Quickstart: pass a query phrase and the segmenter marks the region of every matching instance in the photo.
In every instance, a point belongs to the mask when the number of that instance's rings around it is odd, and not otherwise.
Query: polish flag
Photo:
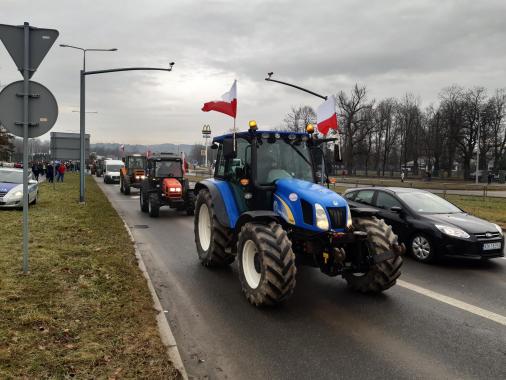
[[[337,130],[339,126],[335,109],[336,100],[334,96],[329,96],[327,100],[317,108],[317,126],[320,133],[327,135],[330,129]]]
[[[235,119],[237,112],[237,84],[236,86],[237,81],[235,80],[229,92],[222,95],[222,100],[218,101],[213,101],[205,103],[202,109],[203,112],[215,111],[223,113],[229,115]]]

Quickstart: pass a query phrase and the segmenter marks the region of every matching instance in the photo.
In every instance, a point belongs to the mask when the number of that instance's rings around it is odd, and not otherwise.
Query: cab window
[[[400,207],[401,205],[393,196],[387,193],[382,191],[378,191],[376,201],[376,207],[388,210],[392,207],[396,206]]]
[[[355,196],[355,201],[361,203],[369,205],[372,205],[373,202],[372,202],[374,194],[374,190],[360,190],[362,191],[358,191],[356,197]]]

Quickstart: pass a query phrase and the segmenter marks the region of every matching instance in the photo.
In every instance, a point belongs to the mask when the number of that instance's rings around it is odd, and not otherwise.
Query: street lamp
[[[84,94],[85,88],[84,73],[86,69],[86,54],[88,51],[105,52],[110,52],[117,51],[117,48],[105,49],[88,49],[70,45],[64,44],[60,44],[60,47],[69,48],[80,50],[83,52],[83,67],[81,71],[81,80],[80,85],[81,89],[80,110],[80,203],[84,203],[84,199],[85,179],[84,174],[86,166],[85,153],[85,98]]]

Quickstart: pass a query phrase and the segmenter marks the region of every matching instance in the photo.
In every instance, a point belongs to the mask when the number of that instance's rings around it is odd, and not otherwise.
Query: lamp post
[[[208,165],[208,156],[207,147],[208,143],[207,142],[208,140],[211,136],[211,129],[210,125],[204,125],[202,129],[202,133],[205,143],[204,148],[205,146],[205,166],[207,169]]]
[[[81,71],[80,90],[81,94],[80,99],[80,172],[80,203],[84,203],[85,181],[85,170],[86,166],[85,151],[85,95],[84,97],[85,89],[85,83],[83,74],[86,70],[86,54],[88,51],[101,52],[112,52],[117,51],[117,48],[105,49],[90,49],[64,44],[60,44],[60,47],[69,48],[79,50],[83,52],[83,66]]]
[[[169,68],[145,67],[140,67],[118,68],[101,70],[85,71],[86,57],[86,51],[117,51],[117,48],[109,49],[86,49],[70,45],[59,45],[62,47],[67,47],[77,49],[83,51],[83,68],[80,72],[80,151],[81,165],[85,167],[85,87],[85,77],[88,75],[92,75],[116,72],[129,71],[171,71],[174,64],[174,62],[169,62]],[[80,170],[80,195],[79,200],[81,204],[85,204],[85,192],[84,171]]]

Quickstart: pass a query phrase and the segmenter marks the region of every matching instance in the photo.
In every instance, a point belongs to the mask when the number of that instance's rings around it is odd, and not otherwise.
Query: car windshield
[[[0,182],[9,183],[14,183],[21,184],[23,181],[23,171],[1,170],[0,171]]]
[[[122,167],[122,165],[107,165],[106,171],[107,170],[109,172],[119,172]]]
[[[314,182],[310,151],[307,145],[299,140],[267,139],[262,139],[258,146],[257,155],[258,159],[257,164],[257,176],[259,184],[273,184],[277,179],[284,178],[294,178]]]
[[[398,197],[402,200],[413,210],[419,213],[438,214],[461,213],[462,211],[453,204],[438,196],[431,193],[425,192],[407,192],[405,193],[397,193]]]
[[[182,177],[182,169],[180,161],[160,161],[156,163],[155,172],[155,177]]]

